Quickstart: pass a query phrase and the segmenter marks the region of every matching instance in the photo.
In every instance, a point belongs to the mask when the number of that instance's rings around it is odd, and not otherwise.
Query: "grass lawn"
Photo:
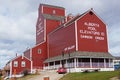
[[[0,80],[1,80],[1,76],[0,75]]]
[[[108,80],[113,77],[120,75],[120,72],[118,71],[109,71],[105,72],[96,72],[82,73],[70,73],[66,75],[62,78],[59,80]]]

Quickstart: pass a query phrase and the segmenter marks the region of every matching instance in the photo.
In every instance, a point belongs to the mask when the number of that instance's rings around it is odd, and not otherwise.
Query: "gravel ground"
[[[49,80],[59,80],[62,76],[63,78],[64,74],[59,74],[55,71],[42,71],[39,76],[34,77],[29,79],[30,80],[44,80],[44,77],[49,77]]]

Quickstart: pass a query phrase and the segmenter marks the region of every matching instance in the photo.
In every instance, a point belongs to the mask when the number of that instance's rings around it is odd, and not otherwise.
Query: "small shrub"
[[[28,75],[28,70],[26,68],[23,72],[24,76]]]
[[[90,70],[85,70],[84,73],[88,73],[89,71]]]
[[[2,76],[2,72],[0,72],[0,76]]]
[[[100,70],[95,69],[97,70],[94,70],[94,72],[98,72]]]

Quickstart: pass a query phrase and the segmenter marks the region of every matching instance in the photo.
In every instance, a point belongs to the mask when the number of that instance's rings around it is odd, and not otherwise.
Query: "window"
[[[22,61],[21,66],[21,67],[25,67],[26,65],[25,61]]]
[[[53,14],[56,14],[56,12],[57,11],[53,10]]]
[[[41,49],[38,49],[38,54],[41,54]]]
[[[18,61],[14,61],[14,67],[18,67]]]

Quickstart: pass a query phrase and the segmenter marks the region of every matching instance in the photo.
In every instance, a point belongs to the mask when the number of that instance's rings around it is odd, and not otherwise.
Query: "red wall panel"
[[[108,52],[107,36],[106,30],[106,26],[96,15],[91,12],[89,13],[87,13],[87,14],[77,21],[78,30],[77,34],[78,32],[78,47],[79,45],[78,49],[81,51],[86,51],[101,52]]]
[[[76,48],[75,43],[75,26],[74,28],[75,24],[74,23],[72,24],[67,27],[63,27],[52,33],[48,35],[48,53],[49,57],[53,57],[56,56],[61,55],[62,51],[64,51],[64,53],[71,52],[71,51],[75,51]]]
[[[57,28],[60,24],[60,21],[54,20],[52,20],[46,19],[46,34],[50,33],[52,31]]]
[[[65,10],[60,8],[47,6],[43,6],[43,14],[49,14],[59,16],[57,15],[61,16],[64,16],[65,14]],[[54,12],[55,10],[55,14]],[[53,10],[54,10],[54,11],[53,12]]]
[[[19,57],[12,61],[12,73],[13,75],[16,69],[16,74],[18,74],[22,72],[26,69],[30,70],[31,68],[31,61],[30,61],[24,57],[22,60],[22,56]],[[21,64],[22,61],[25,61],[26,63],[26,67],[22,67]],[[14,61],[18,61],[18,67],[14,67]]]
[[[30,49],[29,49],[24,52],[24,56],[28,58],[29,60],[30,58]]]
[[[44,36],[45,38],[44,31],[44,19],[42,15],[39,15],[36,26],[36,44],[38,44],[44,41]]]
[[[47,48],[46,44],[47,46],[46,42],[44,43],[43,43],[33,48],[32,49],[32,56],[33,64],[33,68],[43,68],[43,62],[47,57]],[[41,49],[41,54],[38,53],[38,49]]]

